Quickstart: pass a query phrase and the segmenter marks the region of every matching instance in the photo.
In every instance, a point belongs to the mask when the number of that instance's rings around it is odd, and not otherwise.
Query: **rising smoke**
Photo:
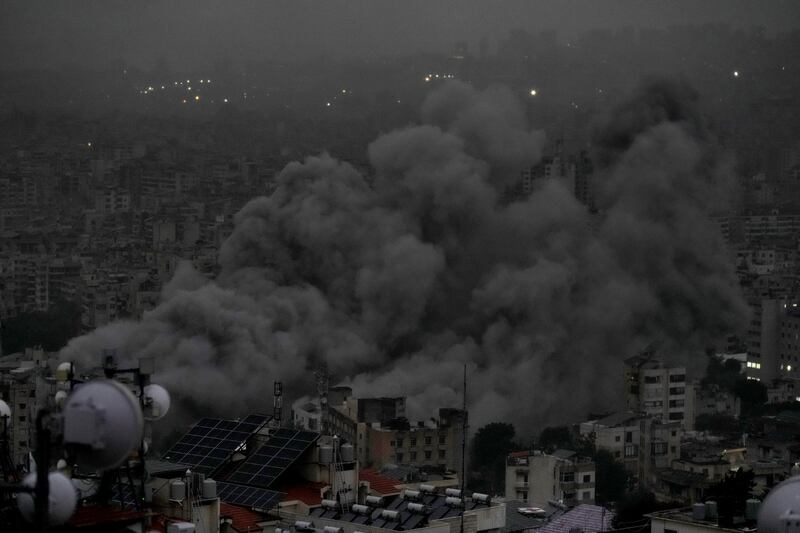
[[[116,348],[121,358],[158,357],[158,381],[170,389],[181,408],[195,413],[229,415],[268,410],[272,380],[280,380],[297,395],[313,390],[313,368],[321,362],[362,395],[407,395],[410,417],[428,417],[440,406],[459,406],[462,365],[468,364],[471,387],[469,398],[472,423],[508,419],[525,431],[615,405],[620,396],[621,361],[655,340],[666,354],[687,361],[740,324],[746,309],[716,226],[707,217],[708,206],[721,197],[729,162],[717,152],[696,111],[696,97],[683,85],[651,81],[598,130],[593,157],[599,214],[591,215],[560,182],[546,182],[525,200],[504,204],[499,195],[504,186],[541,157],[544,135],[528,128],[523,109],[508,89],[477,90],[455,81],[432,93],[422,107],[423,124],[383,135],[368,146],[373,175],[369,177],[325,154],[287,165],[272,196],[253,199],[235,217],[235,230],[220,250],[220,274],[209,281],[184,263],[163,291],[162,303],[139,322],[117,322],[71,341],[60,356],[89,365],[97,363],[104,348]]]

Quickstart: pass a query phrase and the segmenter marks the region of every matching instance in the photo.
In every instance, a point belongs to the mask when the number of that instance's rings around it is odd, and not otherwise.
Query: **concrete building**
[[[654,352],[649,352],[629,358],[625,362],[625,380],[627,408],[632,411],[644,413],[654,418],[667,422],[679,422],[685,428],[690,429],[692,422],[691,417],[687,417],[687,400],[690,404],[692,400],[691,394],[687,394],[687,380],[685,367],[665,367],[661,361],[656,358]]]
[[[684,432],[679,421],[667,422],[639,413],[623,412],[613,414],[601,419],[582,423],[580,427],[581,436],[593,437],[597,449],[604,449],[613,454],[614,458],[623,463],[628,470],[645,482],[657,469],[669,467],[672,462],[680,457],[682,436]]]
[[[750,301],[753,313],[747,335],[748,357],[746,372],[748,378],[763,381],[769,388],[776,379],[800,381],[800,309],[797,302],[788,299],[764,298]]]
[[[595,465],[589,458],[578,456],[575,452],[567,450],[557,450],[551,454],[535,450],[512,453],[507,459],[505,481],[505,494],[506,498],[524,501],[533,506],[542,507],[552,500],[570,506],[580,503],[593,503],[595,498],[595,486],[596,480]]]

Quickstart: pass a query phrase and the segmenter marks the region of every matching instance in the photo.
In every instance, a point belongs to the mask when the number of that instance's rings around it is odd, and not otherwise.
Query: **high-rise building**
[[[691,420],[686,416],[687,408],[691,406],[691,400],[687,390],[686,367],[667,367],[657,358],[653,352],[647,352],[630,358],[625,361],[625,373],[626,403],[629,410],[643,413],[658,420],[665,422],[679,421],[684,428],[691,427]]]

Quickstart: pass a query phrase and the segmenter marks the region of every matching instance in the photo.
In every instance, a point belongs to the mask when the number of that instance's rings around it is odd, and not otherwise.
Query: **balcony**
[[[514,485],[516,489],[522,489],[527,490],[529,487],[529,482],[527,481],[521,480],[517,480]]]

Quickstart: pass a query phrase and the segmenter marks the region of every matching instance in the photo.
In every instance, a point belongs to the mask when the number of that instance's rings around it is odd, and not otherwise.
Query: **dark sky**
[[[0,67],[55,67],[68,63],[94,67],[106,65],[116,57],[147,68],[161,57],[175,68],[203,68],[219,60],[234,60],[295,58],[326,53],[334,57],[449,50],[456,40],[466,40],[474,45],[483,36],[493,44],[511,29],[555,28],[562,38],[591,27],[646,26],[722,22],[736,26],[765,25],[769,31],[780,31],[799,26],[800,4],[797,0],[536,0],[274,0],[247,1],[173,0],[101,0],[73,1],[3,0],[0,4]]]

